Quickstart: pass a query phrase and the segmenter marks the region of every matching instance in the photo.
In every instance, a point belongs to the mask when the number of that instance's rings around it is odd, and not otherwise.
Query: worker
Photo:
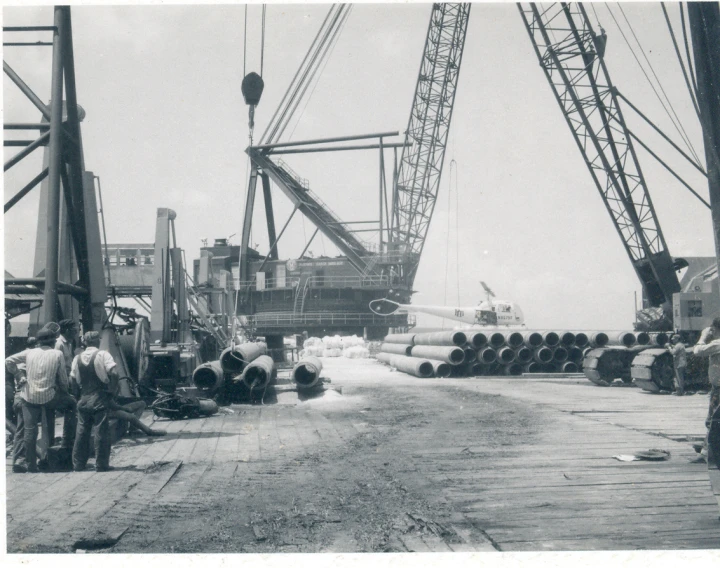
[[[73,352],[73,342],[78,328],[77,323],[70,319],[65,319],[58,322],[60,329],[60,334],[56,341],[55,348],[63,353],[67,375],[69,376],[74,355]]]
[[[93,426],[96,426],[95,441],[95,472],[110,471],[109,461],[111,446],[108,411],[111,404],[111,395],[109,390],[110,374],[116,374],[116,364],[111,354],[100,349],[100,333],[91,331],[84,334],[83,339],[85,350],[73,359],[70,377],[80,388],[80,399],[78,403],[78,431],[73,450],[72,458],[74,471],[83,471],[86,467],[90,451],[90,438]]]
[[[708,414],[705,423],[708,433],[711,425],[713,414],[720,405],[720,316],[713,319],[712,326],[704,329],[701,334],[699,339],[693,350],[694,354],[703,357],[709,357],[708,376],[711,387],[709,398],[709,403]],[[707,457],[707,434],[700,454]]]
[[[129,425],[129,432],[132,433],[138,430],[149,436],[162,436],[166,435],[166,431],[153,429],[143,423],[140,419],[147,405],[143,400],[132,402],[122,405],[113,400],[111,404],[112,408],[109,412],[109,418],[114,418],[127,421]]]
[[[24,430],[24,421],[22,409],[22,398],[20,395],[20,385],[26,381],[26,365],[22,363],[16,366],[18,370],[16,376],[6,372],[6,389],[8,377],[10,377],[13,390],[13,398],[11,408],[11,414],[6,414],[6,418],[11,416],[14,423],[14,430],[12,444],[12,469],[14,473],[23,473],[27,471],[27,465],[25,455]],[[36,337],[28,337],[26,344],[26,349],[34,349],[37,345]]]
[[[36,446],[38,433],[38,422],[42,419],[42,410],[51,411],[49,418],[54,423],[54,410],[61,410],[64,414],[62,444],[62,448],[68,450],[73,446],[77,422],[76,409],[76,401],[69,393],[68,379],[62,354],[54,348],[60,329],[57,323],[49,322],[36,335],[38,347],[26,350],[5,359],[5,372],[20,376],[18,384],[22,401],[25,453],[27,465],[27,472],[34,473],[38,471]],[[27,367],[25,376],[20,372],[22,363]]]
[[[673,394],[679,396],[684,396],[684,384],[685,372],[687,365],[687,356],[685,344],[681,340],[680,335],[675,334],[671,336],[670,345],[668,348],[673,357],[673,362],[675,377],[675,390]]]

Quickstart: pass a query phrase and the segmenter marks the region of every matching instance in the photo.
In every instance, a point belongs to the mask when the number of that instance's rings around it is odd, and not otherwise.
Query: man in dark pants
[[[6,374],[6,397],[7,395],[8,377],[11,381],[12,394],[11,405],[11,410],[14,417],[15,430],[12,445],[12,465],[14,473],[22,473],[27,471],[27,467],[25,455],[24,432],[24,421],[22,409],[22,404],[23,400],[20,394],[20,385],[26,381],[26,368],[25,364],[19,364],[17,375]],[[29,337],[25,348],[30,349],[37,347],[35,337]]]
[[[67,449],[71,448],[74,442],[76,427],[76,401],[69,393],[69,386],[62,353],[53,349],[59,332],[58,323],[49,322],[36,335],[38,348],[28,349],[5,359],[6,374],[21,375],[18,384],[22,401],[25,451],[28,472],[34,473],[38,471],[36,447],[38,432],[37,424],[41,419],[43,410],[49,413],[48,420],[54,421],[54,410],[61,410],[64,414],[62,448]],[[26,376],[22,377],[21,368],[22,363],[26,368]]]
[[[80,387],[80,399],[78,403],[78,430],[72,455],[74,471],[83,471],[86,467],[90,451],[90,439],[93,425],[98,426],[94,437],[95,445],[95,471],[100,472],[110,471],[109,461],[111,446],[109,427],[109,409],[112,404],[109,388],[110,376],[115,374],[116,363],[107,351],[99,350],[100,336],[98,332],[91,331],[86,333],[83,338],[86,348],[84,352],[74,358],[72,364],[71,377]]]

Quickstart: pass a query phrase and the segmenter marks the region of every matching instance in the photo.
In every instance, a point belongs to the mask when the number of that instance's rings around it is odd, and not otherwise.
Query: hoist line
[[[689,93],[697,116],[700,120],[700,113],[695,94],[690,82],[676,39],[674,31],[663,1],[661,5],[671,38],[683,75]]]
[[[247,42],[247,16],[248,6],[246,3],[244,11],[244,34],[243,55],[243,77],[247,76],[246,75],[246,64]]]
[[[693,60],[690,51],[688,38],[685,21],[685,16],[683,6],[681,1],[679,4],[681,24],[683,35],[684,44],[689,71],[693,86],[693,88],[696,98],[698,90],[696,81],[695,72],[693,66]]]
[[[700,161],[694,149],[676,123],[675,120],[671,114],[644,68],[628,39],[621,27],[610,7],[606,3],[606,7],[620,33],[623,38],[651,88],[655,94],[658,100],[671,121],[676,130],[680,135],[686,145],[696,161]]]
[[[320,45],[318,51],[312,59],[311,64],[303,75],[302,80],[290,101],[285,114],[288,117],[280,122],[281,129],[273,137],[270,143],[277,141],[283,135],[309,87],[312,83],[321,65],[327,62],[326,58],[330,49],[334,44],[336,38],[346,17],[349,12],[345,9],[346,5],[341,5],[324,36]]]
[[[350,5],[343,17],[328,45],[327,55],[322,55],[322,68],[318,67],[319,71],[318,80],[314,82],[313,88],[305,101],[303,108],[289,137],[291,139],[317,87],[327,65],[332,57],[332,55],[337,44],[336,38],[342,33],[342,31],[352,9],[352,5]],[[304,89],[306,90],[312,82],[314,78],[314,73]],[[301,101],[305,98],[305,90],[300,96],[297,107]],[[293,114],[297,111],[293,110]]]
[[[266,14],[266,4],[263,4],[262,9],[261,34],[261,57],[260,74],[261,78],[263,74],[264,62],[264,54],[265,36]]]
[[[274,124],[278,114],[283,107],[290,92],[301,71],[308,59],[315,45],[318,41],[325,26],[333,10],[333,6],[332,5],[326,16],[312,43],[301,64],[298,68],[280,103],[276,109],[266,129],[261,138],[261,144],[266,144],[270,141],[266,137],[270,131],[274,128]]]
[[[323,23],[307,53],[291,82],[266,131],[263,135],[262,140],[263,144],[270,144],[276,141],[280,137],[276,134],[285,121],[290,107],[302,86],[310,70],[314,65],[320,50],[327,40],[327,35],[337,20],[337,13],[336,5],[332,5]],[[330,26],[327,25],[328,21],[332,19]]]

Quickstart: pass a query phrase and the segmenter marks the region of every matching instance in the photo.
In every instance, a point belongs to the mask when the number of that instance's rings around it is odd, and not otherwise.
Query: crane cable
[[[266,4],[262,4],[261,31],[261,39],[260,62],[260,78],[263,74],[264,62],[265,29],[266,27]],[[243,45],[243,77],[246,77],[247,33],[248,5],[246,3],[244,11],[244,22]]]
[[[690,82],[685,65],[680,52],[672,25],[664,2],[661,2],[661,5],[671,38],[683,75],[687,87],[698,119],[700,119],[700,112],[695,94],[696,92]]]
[[[676,118],[679,123],[679,121],[672,105],[668,98],[643,49],[622,8],[620,8],[642,53],[666,98],[668,104],[666,105],[649,76],[631,44],[616,18],[609,5],[606,4],[606,7],[642,72],[666,113],[670,119],[673,125],[682,138],[688,149],[698,163],[700,162],[696,152],[681,124],[677,125]],[[668,109],[669,104],[672,110],[672,115]]]

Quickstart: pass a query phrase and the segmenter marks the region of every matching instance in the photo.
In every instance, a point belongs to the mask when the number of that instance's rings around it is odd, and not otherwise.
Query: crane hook
[[[244,78],[241,85],[241,90],[246,104],[249,105],[249,124],[250,132],[252,133],[254,126],[254,115],[255,107],[259,104],[264,87],[264,82],[261,76],[254,72],[249,72]]]

